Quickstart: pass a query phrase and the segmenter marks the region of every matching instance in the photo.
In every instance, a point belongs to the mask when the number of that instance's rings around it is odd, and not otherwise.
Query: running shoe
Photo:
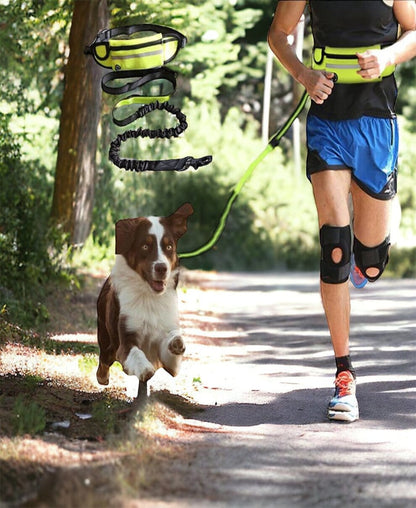
[[[342,371],[337,375],[335,382],[335,393],[328,405],[328,410],[327,414],[329,419],[341,421],[352,422],[359,418],[359,412],[358,403],[356,397],[356,382],[350,371]]]
[[[359,289],[364,287],[367,284],[368,280],[362,273],[360,269],[356,266],[355,261],[354,255],[352,253],[351,258],[350,279],[354,287]]]

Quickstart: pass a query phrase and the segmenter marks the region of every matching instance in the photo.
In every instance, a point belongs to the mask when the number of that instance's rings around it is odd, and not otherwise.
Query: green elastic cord
[[[294,111],[281,129],[270,139],[268,144],[264,149],[249,166],[237,183],[229,198],[223,211],[216,229],[211,238],[207,243],[194,251],[178,254],[180,258],[189,258],[197,256],[204,253],[210,249],[216,244],[225,228],[227,218],[231,210],[233,204],[237,198],[243,187],[250,178],[257,167],[270,152],[275,148],[291,126],[294,121],[299,115],[305,106],[308,98],[307,92],[305,91],[302,96],[300,101]]]

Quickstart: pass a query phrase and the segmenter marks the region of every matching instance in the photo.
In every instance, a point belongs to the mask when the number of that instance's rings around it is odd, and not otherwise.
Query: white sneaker
[[[359,418],[359,413],[358,402],[356,398],[356,382],[350,371],[342,371],[337,375],[335,382],[335,392],[333,397],[328,404],[327,415],[329,419],[341,421],[352,422]]]

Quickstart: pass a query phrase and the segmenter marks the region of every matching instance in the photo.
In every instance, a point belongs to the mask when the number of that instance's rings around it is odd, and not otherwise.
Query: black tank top
[[[393,13],[393,8],[382,0],[309,0],[314,46],[350,47],[371,46],[376,44],[387,45],[394,43],[397,39],[398,29],[398,23]],[[364,116],[369,116],[385,118],[391,118],[395,116],[395,106],[397,94],[396,78],[392,75],[379,82],[347,85],[336,83],[330,96],[321,106],[311,102],[310,113],[325,119],[336,120],[352,119]]]

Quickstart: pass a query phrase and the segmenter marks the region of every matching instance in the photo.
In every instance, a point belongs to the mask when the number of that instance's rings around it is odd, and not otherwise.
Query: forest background
[[[40,0],[0,0],[0,55],[1,59],[0,132],[0,321],[9,320],[26,326],[39,325],[49,319],[44,297],[50,286],[79,283],[80,270],[110,266],[114,253],[114,224],[118,219],[143,215],[168,215],[186,200],[193,204],[195,211],[179,250],[183,252],[199,247],[210,238],[232,189],[252,161],[266,146],[262,134],[263,101],[268,50],[266,36],[275,10],[275,0]],[[110,119],[114,98],[100,92],[100,81],[103,71],[84,50],[100,29],[142,23],[168,25],[184,33],[189,41],[169,67],[178,73],[177,91],[170,101],[186,114],[189,127],[180,139],[131,142],[123,155],[141,159],[157,159],[212,155],[212,163],[196,171],[137,174],[118,169],[108,159],[109,142],[125,129],[116,128]],[[290,134],[259,166],[234,205],[223,234],[216,247],[205,254],[182,261],[187,268],[226,270],[318,269],[319,249],[315,214],[310,184],[295,164]],[[397,75],[400,91],[397,110],[401,129],[399,194],[402,211],[401,234],[392,255],[388,276],[416,276],[416,169],[416,68],[414,60],[399,67]],[[275,60],[272,76],[269,136],[282,126],[299,98],[300,91]],[[309,59],[311,40],[308,16],[306,12],[303,60]],[[170,122],[164,115],[156,121]],[[304,127],[305,111],[300,119]]]

